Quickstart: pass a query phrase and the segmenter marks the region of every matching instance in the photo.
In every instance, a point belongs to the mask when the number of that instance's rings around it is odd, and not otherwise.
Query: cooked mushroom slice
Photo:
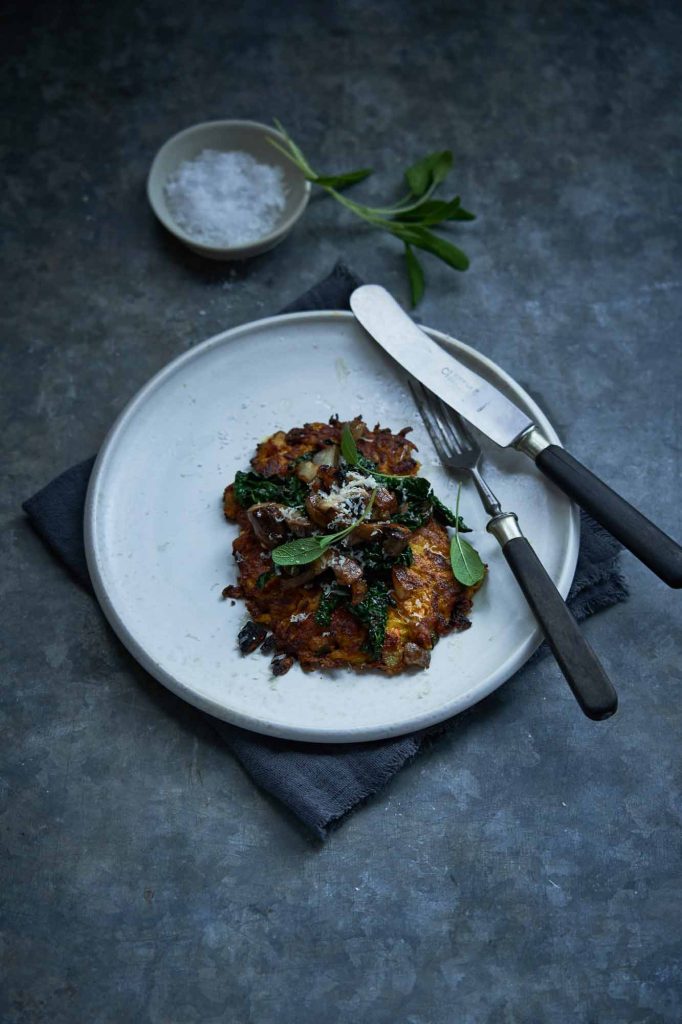
[[[383,487],[378,487],[376,491],[370,518],[374,520],[384,520],[398,510],[398,501],[395,495],[387,489]]]
[[[289,532],[298,537],[302,537],[308,535],[312,530],[312,524],[309,518],[300,509],[282,506],[282,514],[286,522]]]
[[[298,536],[305,534],[310,528],[310,523],[305,515],[278,503],[272,502],[264,502],[252,506],[247,512],[247,517],[259,541],[268,548],[273,549],[285,541],[289,533],[293,533]]]
[[[367,584],[364,579],[362,566],[354,559],[344,555],[337,551],[333,553],[329,564],[338,583],[351,588],[351,604],[358,604],[367,593]]]
[[[290,670],[294,663],[294,659],[292,656],[284,654],[278,654],[273,659],[271,663],[271,668],[273,675],[280,676],[285,674]]]
[[[275,503],[267,502],[254,505],[247,510],[247,517],[253,528],[258,540],[268,548],[273,548],[284,542],[287,535],[287,525],[282,512],[282,505]]]
[[[382,537],[382,529],[385,524],[376,522],[365,521],[359,524],[346,538],[346,542],[351,545],[356,545],[378,540]]]
[[[354,559],[344,555],[339,552],[333,551],[329,563],[337,582],[346,586],[350,586],[362,578],[363,572],[361,564]]]
[[[310,582],[328,568],[334,556],[332,551],[325,551],[322,555],[302,571],[297,572],[293,575],[280,577],[282,581],[281,585],[283,589],[288,590],[293,588],[302,586]]]
[[[406,666],[422,668],[428,667],[430,663],[430,659],[431,655],[429,651],[412,642],[407,642],[404,649],[404,662]]]
[[[241,653],[245,655],[253,652],[262,643],[266,636],[267,632],[266,628],[261,624],[249,620],[238,633],[238,642]]]
[[[260,649],[262,653],[267,654],[271,654],[275,651],[276,643],[276,639],[274,633],[270,633],[263,642]]]
[[[383,549],[388,556],[395,557],[401,554],[408,545],[410,539],[411,533],[408,527],[392,523],[383,524],[382,531],[382,542]]]
[[[335,515],[336,511],[330,503],[329,496],[323,492],[318,491],[309,493],[305,502],[305,509],[310,519],[318,526],[325,528]]]

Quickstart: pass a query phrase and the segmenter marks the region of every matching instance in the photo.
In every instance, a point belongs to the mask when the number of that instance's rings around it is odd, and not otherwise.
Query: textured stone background
[[[9,0],[2,32],[3,164],[2,439],[6,472],[2,498],[3,632],[2,977],[0,1019],[8,1024],[80,1022],[370,1024],[677,1024],[682,1018],[680,821],[679,598],[626,556],[633,598],[584,627],[620,688],[621,711],[599,726],[581,717],[555,667],[546,660],[487,700],[320,847],[250,783],[199,717],[137,668],[106,627],[93,601],[75,587],[22,520],[19,502],[62,469],[92,453],[127,398],[167,360],[216,331],[266,314],[293,298],[343,256],[358,273],[406,296],[401,260],[392,241],[374,236],[324,199],[312,202],[304,222],[281,248],[242,267],[210,265],[188,254],[157,226],[145,202],[144,178],[157,146],[182,126],[213,117],[281,118],[324,169],[373,164],[380,173],[357,194],[385,198],[408,161],[432,148],[453,147],[458,191],[480,220],[456,229],[473,266],[460,277],[430,259],[423,320],[478,345],[538,394],[575,451],[665,528],[680,536],[680,217],[681,11],[675,3],[292,3],[181,3],[174,0],[50,3]]]

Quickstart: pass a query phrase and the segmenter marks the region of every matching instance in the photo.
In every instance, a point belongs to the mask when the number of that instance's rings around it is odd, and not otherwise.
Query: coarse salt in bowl
[[[252,121],[215,121],[198,124],[179,133],[166,142],[156,155],[148,176],[147,193],[152,208],[163,225],[192,250],[209,258],[221,260],[244,259],[273,248],[287,235],[304,211],[310,192],[310,184],[299,169],[271,144],[272,139],[284,144],[284,137],[273,128]]]

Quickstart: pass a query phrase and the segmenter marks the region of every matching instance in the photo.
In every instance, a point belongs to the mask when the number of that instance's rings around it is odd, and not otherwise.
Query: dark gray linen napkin
[[[447,723],[403,737],[361,744],[310,744],[264,737],[206,716],[257,785],[279,800],[318,837],[324,838],[330,825],[380,789],[417,752],[426,739],[445,730]],[[85,555],[82,525],[87,486],[94,462],[93,457],[67,470],[22,505],[35,530],[85,588],[92,590]],[[581,545],[576,575],[567,601],[579,621],[625,599],[628,591],[618,568],[619,544],[587,515],[581,516]],[[281,312],[292,312],[317,309],[347,309],[350,293],[361,283],[344,264],[338,263],[332,273]]]

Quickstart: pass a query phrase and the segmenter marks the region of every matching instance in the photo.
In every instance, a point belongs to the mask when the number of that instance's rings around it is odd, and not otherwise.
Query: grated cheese
[[[336,515],[329,526],[342,525],[345,520],[356,518],[362,514],[371,493],[377,487],[374,478],[352,471],[347,474],[343,485],[334,483],[325,499],[324,504],[328,509],[336,511]]]

